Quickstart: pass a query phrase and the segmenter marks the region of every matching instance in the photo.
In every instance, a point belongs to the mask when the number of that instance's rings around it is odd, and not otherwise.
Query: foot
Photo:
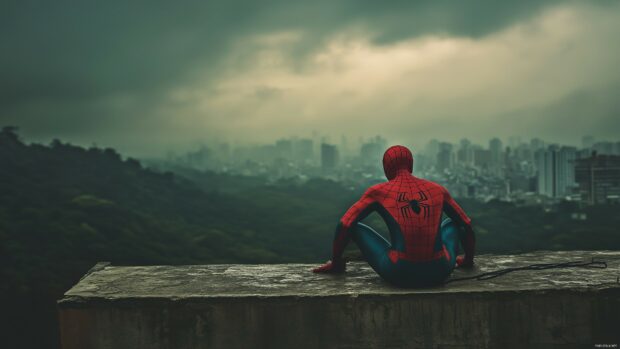
[[[456,257],[456,267],[459,268],[472,268],[474,264],[473,259],[474,258],[469,258],[463,255],[460,255]]]
[[[329,261],[324,264],[314,269],[313,268],[313,272],[318,273],[333,273],[335,274],[340,273],[344,273],[346,269],[346,262],[342,261],[337,262],[335,263],[331,261]]]

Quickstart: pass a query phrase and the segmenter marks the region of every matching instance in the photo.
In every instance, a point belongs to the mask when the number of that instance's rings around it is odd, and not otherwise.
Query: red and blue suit
[[[343,252],[350,239],[357,244],[365,259],[380,276],[392,284],[402,287],[442,283],[456,266],[473,266],[475,238],[470,219],[442,185],[412,175],[413,159],[411,152],[405,146],[393,146],[386,151],[383,158],[384,171],[388,181],[370,187],[355,204],[348,209],[337,226],[332,251],[332,260],[326,264],[313,270],[317,272],[345,272],[345,262],[342,257]],[[384,220],[389,230],[390,238],[389,242],[370,227],[360,222],[372,212],[377,212]],[[458,256],[459,241],[463,247],[465,256]],[[442,221],[443,212],[449,217]]]

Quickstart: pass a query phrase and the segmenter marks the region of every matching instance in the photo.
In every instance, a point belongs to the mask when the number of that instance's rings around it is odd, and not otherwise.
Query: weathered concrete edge
[[[448,293],[444,292],[388,293],[359,293],[324,295],[302,295],[286,294],[274,296],[256,295],[235,295],[219,296],[171,297],[110,297],[106,298],[98,297],[66,296],[57,301],[57,306],[60,310],[65,309],[71,309],[113,307],[128,308],[172,306],[195,304],[193,305],[233,302],[268,301],[334,301],[348,301],[352,300],[367,301],[391,299],[404,301],[422,298],[428,299],[452,297],[456,296],[468,299],[500,299],[513,300],[517,297],[544,296],[551,294],[560,296],[565,295],[584,295],[620,298],[620,287],[602,286],[604,287],[579,287],[568,289],[513,290],[481,291],[460,291]]]

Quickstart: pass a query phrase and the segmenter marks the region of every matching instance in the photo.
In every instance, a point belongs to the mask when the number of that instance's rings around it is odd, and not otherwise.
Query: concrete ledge
[[[594,348],[596,344],[620,344],[620,284],[616,281],[620,273],[620,251],[572,251],[568,252],[540,252],[520,255],[478,256],[476,269],[472,271],[455,271],[454,278],[503,268],[538,263],[599,259],[608,260],[608,269],[571,268],[536,271],[520,271],[486,281],[462,281],[435,288],[419,289],[398,289],[386,284],[364,263],[351,263],[345,275],[317,275],[309,271],[314,265],[301,264],[265,265],[142,266],[132,267],[97,265],[58,302],[63,349],[112,348],[318,348],[524,348],[575,347]]]

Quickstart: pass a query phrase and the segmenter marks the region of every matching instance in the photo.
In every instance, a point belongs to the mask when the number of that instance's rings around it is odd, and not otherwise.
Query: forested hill
[[[320,261],[327,256],[333,228],[342,209],[333,210],[334,204],[323,207],[316,202],[333,202],[334,190],[318,191],[312,186],[334,186],[344,193],[349,193],[333,182],[308,183],[308,192],[314,193],[302,199],[287,200],[279,190],[261,185],[237,194],[224,194],[217,190],[206,191],[173,173],[160,173],[143,168],[137,160],[123,159],[114,149],[84,148],[56,141],[49,145],[23,143],[13,128],[4,128],[0,134],[0,295],[3,316],[0,322],[0,337],[20,336],[18,332],[30,328],[44,335],[27,337],[49,346],[49,340],[56,337],[54,302],[98,261],[109,261],[115,264],[177,264],[309,261]],[[317,210],[300,218],[293,215],[309,205],[317,206]],[[288,197],[297,197],[294,187]],[[321,231],[320,236],[312,236],[312,231]],[[343,197],[341,201],[351,201]]]
[[[0,287],[35,288],[43,278],[61,288],[68,286],[59,281],[71,275],[77,276],[98,261],[105,260],[117,264],[168,264],[224,262],[271,262],[315,258],[318,254],[305,244],[305,253],[295,241],[309,234],[298,224],[290,224],[292,214],[316,200],[330,199],[318,192],[301,200],[290,200],[268,187],[258,186],[244,193],[224,194],[215,190],[207,192],[188,181],[171,173],[159,173],[142,167],[138,160],[124,159],[113,149],[83,148],[55,141],[49,146],[22,143],[13,130],[5,129],[0,135],[0,245],[2,250],[0,267],[3,279],[12,281]],[[331,229],[327,229],[320,244],[328,244]],[[334,212],[330,227],[335,225],[339,212]],[[309,226],[316,226],[315,222],[307,222]]]

